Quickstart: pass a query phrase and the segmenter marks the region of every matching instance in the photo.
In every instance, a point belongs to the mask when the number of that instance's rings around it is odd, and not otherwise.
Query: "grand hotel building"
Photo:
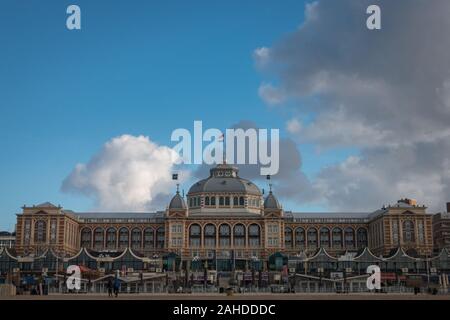
[[[33,256],[37,257],[50,250],[61,258],[78,255],[81,249],[113,256],[127,249],[137,257],[149,259],[171,255],[186,268],[192,268],[195,263],[208,266],[214,266],[217,270],[242,269],[248,268],[249,263],[257,263],[260,270],[270,268],[269,261],[270,256],[290,257],[311,256],[321,248],[329,255],[337,257],[345,253],[362,251],[366,247],[374,256],[385,257],[399,248],[412,257],[426,257],[432,255],[434,247],[433,230],[433,215],[427,213],[424,205],[418,205],[414,200],[403,199],[392,205],[386,206],[372,212],[315,213],[285,211],[272,191],[265,197],[254,183],[239,176],[237,168],[226,164],[221,164],[210,170],[210,176],[192,185],[185,200],[177,191],[164,212],[75,212],[47,202],[36,206],[24,206],[22,213],[17,214],[15,255],[21,257]]]

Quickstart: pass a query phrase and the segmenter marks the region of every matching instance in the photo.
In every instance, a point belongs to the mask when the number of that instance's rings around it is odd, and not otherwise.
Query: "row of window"
[[[354,229],[350,227],[343,229],[337,227],[330,230],[329,228],[325,227],[320,228],[318,236],[318,230],[315,228],[310,228],[306,231],[300,227],[294,230],[289,227],[285,229],[285,247],[292,248],[295,243],[295,247],[305,247],[307,243],[308,247],[317,247],[319,243],[323,247],[343,247],[344,243],[346,248],[354,248],[357,243],[357,247],[366,247],[368,242],[367,231],[365,228],[359,228],[356,233],[356,238]]]
[[[118,231],[112,227],[105,230],[99,226],[92,233],[92,229],[86,228],[82,229],[81,234],[81,247],[100,249],[104,248],[111,249],[130,247],[130,246],[135,249],[145,248],[143,249],[164,248],[165,242],[165,231],[163,227],[157,229],[149,228],[142,230],[138,228],[133,228],[130,233],[129,228],[121,227]]]
[[[204,206],[210,206],[214,207],[218,204],[220,206],[231,206],[231,202],[234,207],[245,207],[245,197],[241,196],[240,197],[234,196],[236,197],[224,196],[205,196],[204,199]],[[201,197],[189,197],[189,207],[201,207]],[[248,198],[248,206],[259,207],[259,199],[255,198]]]
[[[403,241],[406,242],[415,242],[415,233],[414,222],[410,220],[405,220],[402,225],[403,237]],[[398,244],[399,241],[398,232],[399,234],[397,221],[393,221],[393,227],[392,229],[393,233],[393,237],[394,243]],[[423,238],[424,236],[423,227],[423,223],[419,223],[419,237]]]
[[[189,228],[189,243],[191,247],[201,247],[202,233],[203,231],[203,246],[210,247],[216,247],[216,239],[217,227],[212,224],[206,224],[202,229],[200,225],[196,224],[192,224]],[[233,245],[242,247],[246,245],[246,234],[248,233],[248,245],[252,247],[260,246],[260,227],[256,224],[252,224],[248,226],[248,231],[246,228],[243,224],[236,224],[233,228]],[[231,245],[231,237],[232,229],[230,225],[226,224],[221,224],[218,229],[219,243],[219,247],[227,247]]]
[[[37,220],[34,225],[34,243],[43,243],[47,242],[47,237],[48,229],[47,222],[43,220]],[[56,243],[57,233],[57,219],[51,219],[50,224],[50,243]],[[76,233],[72,225],[68,225],[68,232],[69,240],[70,244],[74,245],[73,240]],[[30,231],[30,227],[31,225],[29,221],[26,221],[26,227],[25,229],[26,237],[24,238],[29,239]]]

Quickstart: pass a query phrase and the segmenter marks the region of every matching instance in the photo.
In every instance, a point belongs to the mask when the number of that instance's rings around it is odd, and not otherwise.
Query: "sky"
[[[332,211],[353,210],[371,211],[405,196],[413,197],[437,210],[446,204],[450,177],[448,130],[450,115],[450,60],[444,53],[449,49],[450,4],[438,0],[426,6],[420,1],[371,1],[382,7],[382,30],[368,31],[365,25],[367,0],[276,1],[99,1],[26,1],[2,0],[0,16],[0,229],[13,230],[19,207],[48,201],[76,211],[163,210],[175,189],[170,173],[177,169],[181,174],[181,187],[186,190],[205,171],[194,166],[172,167],[170,152],[172,131],[178,127],[192,130],[194,120],[202,120],[204,127],[224,129],[244,124],[260,128],[279,128],[282,139],[282,167],[278,176],[273,176],[274,190],[287,210]],[[81,7],[81,30],[68,30],[66,9],[71,3]],[[261,188],[267,188],[267,182],[243,167],[241,174],[257,181]]]

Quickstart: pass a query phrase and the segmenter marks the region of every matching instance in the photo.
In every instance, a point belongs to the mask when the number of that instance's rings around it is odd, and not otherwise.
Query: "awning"
[[[81,265],[78,265],[78,268],[79,266],[81,272],[87,272],[85,273],[92,272],[94,271],[90,269],[85,266]]]
[[[386,281],[390,280],[394,281],[399,280],[406,280],[406,276],[402,275],[398,275],[394,273],[381,273],[381,281]]]

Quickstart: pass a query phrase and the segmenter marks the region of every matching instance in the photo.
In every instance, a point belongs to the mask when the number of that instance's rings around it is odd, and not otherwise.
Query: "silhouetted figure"
[[[114,293],[115,297],[118,297],[118,295],[120,287],[120,280],[117,278],[115,278],[113,286],[114,290]]]
[[[113,296],[113,282],[111,278],[109,278],[107,285],[108,292],[108,296],[111,297]]]

